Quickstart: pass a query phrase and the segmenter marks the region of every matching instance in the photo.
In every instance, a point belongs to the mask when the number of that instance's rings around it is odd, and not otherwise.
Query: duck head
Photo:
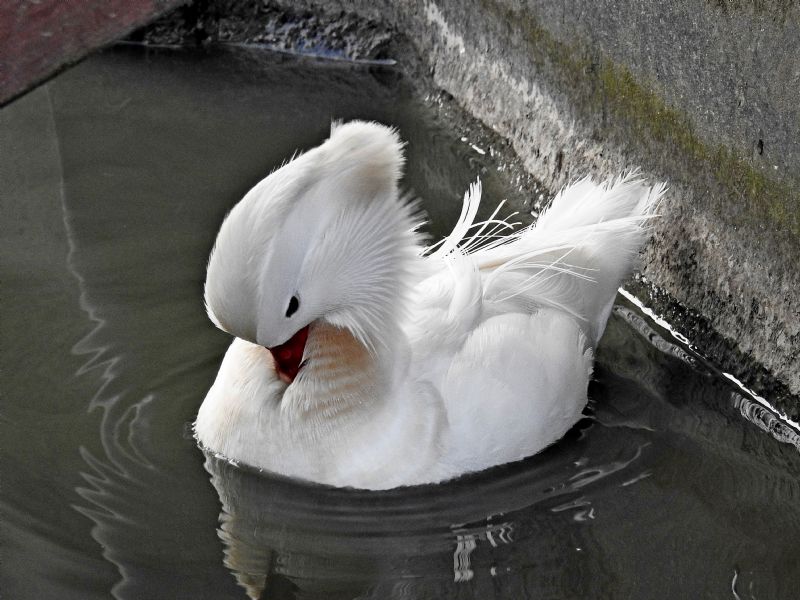
[[[418,258],[417,220],[412,206],[398,195],[398,183],[403,163],[402,145],[395,130],[378,124],[358,121],[332,127],[330,138],[320,146],[290,161],[257,184],[231,211],[223,223],[209,260],[204,300],[211,320],[220,328],[237,337],[270,349],[280,378],[289,384],[300,371],[309,334],[319,322],[346,330],[371,353],[391,345],[392,329],[402,311],[412,262]]]

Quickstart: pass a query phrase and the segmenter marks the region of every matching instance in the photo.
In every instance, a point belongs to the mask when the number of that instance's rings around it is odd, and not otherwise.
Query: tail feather
[[[654,217],[658,202],[665,190],[664,184],[649,186],[634,173],[598,184],[586,178],[561,191],[535,225],[502,237],[485,237],[487,222],[476,224],[472,222],[480,197],[480,187],[472,187],[465,198],[465,206],[458,226],[437,251],[466,250],[484,275],[484,299],[489,302],[515,302],[524,306],[553,306],[572,314],[584,324],[589,339],[596,344],[604,329],[618,288],[632,271],[640,248],[646,239],[648,222]],[[494,228],[510,225],[494,216],[489,220]],[[479,231],[469,238],[466,233],[477,227]]]

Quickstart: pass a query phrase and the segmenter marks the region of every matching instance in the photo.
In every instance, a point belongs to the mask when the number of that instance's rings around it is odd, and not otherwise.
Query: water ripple
[[[769,408],[754,400],[747,398],[733,391],[731,396],[734,407],[738,409],[741,415],[760,429],[768,433],[780,442],[791,445],[800,450],[800,434],[790,425],[777,415]]]

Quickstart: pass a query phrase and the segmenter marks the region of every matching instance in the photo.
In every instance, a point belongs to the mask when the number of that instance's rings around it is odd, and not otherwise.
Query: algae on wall
[[[666,101],[640,80],[624,65],[618,64],[581,41],[561,42],[539,23],[533,11],[513,9],[496,0],[481,0],[482,4],[488,13],[520,30],[530,52],[529,57],[541,68],[548,70],[556,85],[563,90],[571,90],[571,98],[599,134],[613,136],[615,130],[630,134],[627,143],[635,143],[642,154],[667,151],[689,167],[684,177],[694,177],[704,172],[713,175],[720,188],[720,195],[730,195],[732,202],[740,202],[745,210],[738,212],[732,225],[757,226],[764,218],[768,219],[773,227],[787,231],[800,240],[800,173],[793,183],[775,180],[756,168],[745,157],[746,151],[721,144],[705,141],[695,132],[690,118],[678,107],[667,106]],[[670,173],[674,178],[680,175],[678,167],[672,166]],[[766,2],[755,2],[761,10],[767,10]],[[722,4],[740,5],[744,3],[716,0]],[[786,4],[781,14],[785,16],[788,9]],[[758,144],[763,153],[763,140]]]

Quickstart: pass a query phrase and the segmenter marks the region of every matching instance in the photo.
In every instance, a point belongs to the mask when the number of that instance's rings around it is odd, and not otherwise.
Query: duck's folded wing
[[[451,436],[449,459],[455,467],[465,470],[476,470],[532,455],[560,438],[579,419],[586,400],[586,391],[591,372],[592,351],[585,335],[572,317],[558,310],[543,309],[532,315],[517,313],[494,316],[483,321],[466,339],[461,350],[453,357],[442,386]]]
[[[411,297],[412,305],[404,329],[413,352],[417,376],[438,384],[437,373],[442,373],[451,358],[462,346],[465,339],[481,320],[483,313],[483,295],[482,278],[474,260],[457,251],[446,256],[427,259],[428,276],[416,285]],[[443,367],[442,360],[448,361]]]

